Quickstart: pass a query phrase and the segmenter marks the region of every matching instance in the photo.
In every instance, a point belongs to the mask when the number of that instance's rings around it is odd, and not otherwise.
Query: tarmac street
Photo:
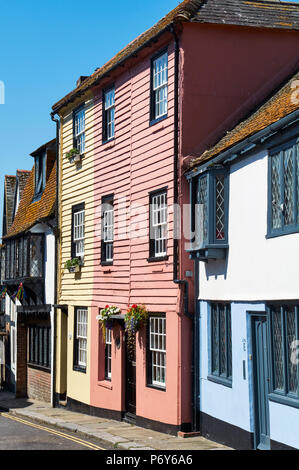
[[[225,446],[211,441],[199,435],[187,438],[178,437],[143,428],[124,422],[115,421],[70,411],[66,407],[54,408],[49,404],[29,399],[16,399],[12,393],[6,392],[0,392],[0,449],[24,449],[25,445],[32,446],[27,448],[43,450],[50,449],[90,449],[99,450],[103,449],[134,450],[150,450],[154,451],[161,450],[187,451],[208,450],[232,450]]]

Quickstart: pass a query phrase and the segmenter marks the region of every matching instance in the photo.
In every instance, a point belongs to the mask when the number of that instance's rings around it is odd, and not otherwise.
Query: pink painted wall
[[[93,318],[98,314],[98,310],[107,304],[116,305],[122,309],[122,313],[126,313],[128,304],[139,303],[145,304],[150,312],[166,312],[167,346],[167,368],[166,391],[155,390],[146,386],[146,349],[139,340],[145,341],[145,331],[139,333],[137,339],[136,364],[137,377],[136,384],[136,414],[141,417],[175,425],[191,421],[191,408],[181,404],[182,381],[185,385],[185,393],[189,405],[191,398],[191,358],[188,338],[184,356],[186,361],[182,368],[181,359],[181,319],[177,285],[173,283],[173,214],[169,212],[169,240],[167,248],[168,260],[163,262],[148,263],[149,243],[148,237],[149,219],[149,192],[167,186],[168,205],[172,208],[173,200],[174,65],[173,45],[168,46],[169,59],[168,118],[152,126],[149,125],[150,106],[150,60],[152,55],[168,44],[164,42],[146,50],[147,56],[139,59],[130,68],[124,69],[121,75],[112,77],[106,86],[114,82],[116,91],[115,138],[111,143],[102,144],[102,89],[95,89],[95,115],[94,134],[95,156],[95,208],[97,228],[94,241],[95,245],[94,311]],[[138,217],[132,213],[128,220],[132,228],[137,221],[143,223],[147,229],[147,233],[141,238],[130,239],[126,235],[119,241],[117,232],[114,244],[114,259],[113,266],[105,267],[100,266],[101,250],[100,236],[101,218],[101,197],[114,193],[115,231],[119,231],[119,197],[126,197],[126,205],[133,207],[139,204],[146,206],[146,213]],[[120,350],[116,350],[113,344],[115,355],[111,362],[115,363],[111,383],[105,388],[98,384],[98,375],[99,362],[104,363],[104,351],[99,344],[98,329],[94,319],[92,338],[92,358],[100,358],[92,361],[91,372],[91,406],[124,411],[124,369],[121,365],[125,354],[123,341]]]
[[[285,79],[288,73],[294,73],[294,66],[298,65],[299,35],[297,31],[273,30],[268,28],[260,29],[220,25],[201,25],[185,23],[181,42],[184,58],[184,77],[182,101],[182,131],[181,150],[183,157],[193,152],[201,153],[208,147],[217,142],[227,130],[231,129],[270,93]]]

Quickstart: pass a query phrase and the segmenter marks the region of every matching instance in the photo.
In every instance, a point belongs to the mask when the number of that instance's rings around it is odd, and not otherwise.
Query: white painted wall
[[[299,233],[287,235],[266,240],[267,228],[267,182],[268,164],[267,151],[262,151],[231,167],[229,197],[229,248],[226,260],[200,262],[199,299],[211,299],[251,301],[298,299],[299,259]]]

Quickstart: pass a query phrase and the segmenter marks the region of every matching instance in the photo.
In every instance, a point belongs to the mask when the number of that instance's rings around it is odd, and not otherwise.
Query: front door
[[[125,417],[126,421],[134,422],[136,418],[136,339],[133,343],[128,341],[128,337],[126,335],[126,395],[125,400],[126,412]]]
[[[268,344],[267,319],[266,314],[252,317],[253,361],[254,381],[255,429],[255,449],[265,450],[270,449],[269,400],[268,402],[269,384],[269,379]]]

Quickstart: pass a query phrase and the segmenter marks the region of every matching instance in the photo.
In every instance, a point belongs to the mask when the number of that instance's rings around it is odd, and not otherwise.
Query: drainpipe
[[[52,121],[56,123],[56,192],[55,215],[56,222],[55,235],[55,282],[54,286],[55,291],[54,298],[54,305],[57,304],[58,296],[57,289],[58,291],[57,273],[58,275],[58,258],[57,260],[58,252],[59,228],[59,147],[60,125],[60,120],[55,118],[55,113],[51,112],[51,117]],[[57,321],[57,308],[54,306],[53,333],[53,373],[52,406],[55,407],[56,376],[56,343]]]
[[[180,286],[184,286],[184,315],[193,320],[193,334],[191,350],[192,361],[192,365],[191,369],[192,373],[192,383],[191,406],[193,411],[192,416],[192,421],[191,425],[194,432],[196,425],[196,412],[197,410],[196,405],[197,401],[194,401],[195,395],[195,380],[194,373],[196,370],[195,363],[195,353],[194,344],[196,344],[194,340],[195,334],[195,320],[196,316],[189,314],[189,284],[187,280],[182,279],[178,279],[178,248],[176,212],[174,215],[174,234],[173,269],[173,282]],[[173,170],[174,202],[174,207],[176,207],[178,202],[178,171],[179,149],[178,135],[179,129],[178,125],[179,119],[179,40],[173,24],[172,24],[169,29],[173,35],[175,44],[175,82],[174,87],[175,91],[174,104],[174,147]]]

